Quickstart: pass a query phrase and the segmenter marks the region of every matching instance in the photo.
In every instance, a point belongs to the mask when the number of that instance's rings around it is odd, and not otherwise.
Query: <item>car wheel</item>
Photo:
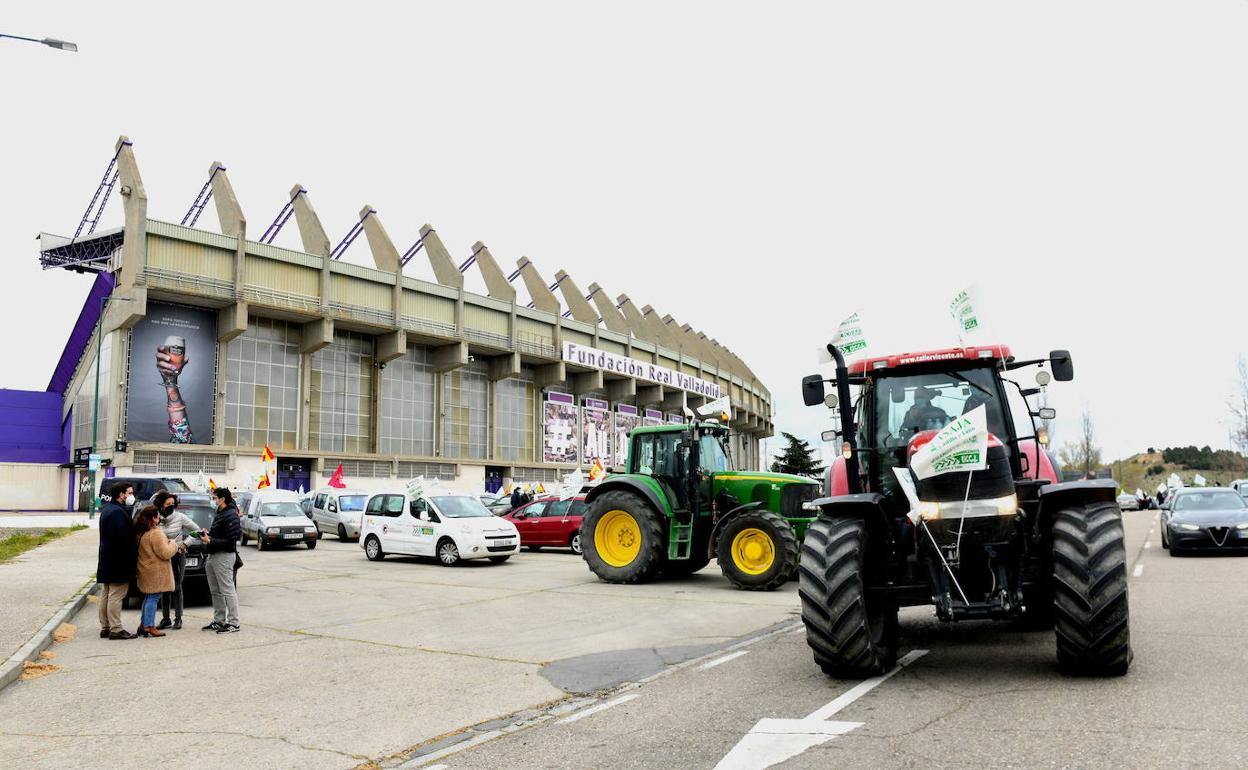
[[[319,537],[318,540],[307,541],[307,549],[311,550],[315,549],[318,543]]]
[[[445,566],[455,566],[460,560],[460,555],[454,541],[449,538],[445,538],[437,545],[437,557],[441,564]]]
[[[499,564],[506,562],[510,558],[510,554],[505,555],[495,556],[489,557],[489,560],[494,563]]]
[[[258,535],[256,541],[256,547],[257,551],[262,551],[266,550],[266,546],[265,541],[263,537]]]
[[[569,546],[573,553],[579,556],[583,554],[583,551],[581,543],[581,535],[579,531],[574,533],[570,541]]]
[[[1161,545],[1163,549],[1169,549],[1170,545],[1166,533],[1166,527],[1163,525],[1161,529]]]
[[[379,539],[375,535],[370,535],[365,542],[364,548],[366,556],[370,561],[379,561],[383,559],[385,555],[381,547]]]
[[[339,523],[337,531],[338,538],[341,542],[345,542],[349,539],[344,525],[340,524]]]
[[[324,534],[323,531],[321,531],[319,527],[317,527],[316,534],[316,538],[318,541],[322,538]]]
[[[242,546],[246,546],[248,543],[248,539],[245,531],[240,531],[239,544]]]

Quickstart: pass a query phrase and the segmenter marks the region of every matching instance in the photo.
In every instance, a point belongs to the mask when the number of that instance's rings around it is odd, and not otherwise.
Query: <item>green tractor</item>
[[[640,427],[631,432],[625,473],[610,475],[585,496],[588,507],[582,526],[583,559],[602,581],[620,584],[643,583],[660,575],[676,577],[697,573],[716,555],[723,574],[738,588],[746,590],[774,590],[796,575],[800,542],[817,512],[808,505],[820,494],[819,482],[805,477],[783,474],[734,471],[726,447],[729,430],[716,420],[691,421],[687,424]]]

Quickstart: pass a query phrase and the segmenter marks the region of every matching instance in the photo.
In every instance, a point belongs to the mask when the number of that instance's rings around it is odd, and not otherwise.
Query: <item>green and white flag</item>
[[[1171,473],[1168,478],[1166,484],[1171,489],[1177,489],[1183,487],[1184,485],[1180,477],[1176,473]]]
[[[979,329],[980,323],[974,305],[973,288],[969,287],[958,293],[951,302],[949,308],[950,314],[958,325],[960,339]]]
[[[1193,479],[1194,486],[1206,487],[1207,481],[1201,474],[1196,474]]]
[[[829,343],[837,348],[843,356],[848,356],[866,349],[868,345],[861,317],[859,312],[855,312],[841,323]],[[826,348],[821,350],[819,359],[820,363],[833,363],[833,358]]]
[[[987,445],[986,406],[982,405],[955,420],[938,432],[934,438],[917,451],[911,461],[910,466],[916,477],[920,480],[952,472],[985,470],[987,463]]]

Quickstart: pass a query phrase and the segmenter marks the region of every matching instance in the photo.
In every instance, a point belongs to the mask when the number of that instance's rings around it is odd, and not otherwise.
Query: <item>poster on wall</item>
[[[646,409],[643,421],[643,425],[649,427],[662,425],[664,421],[663,413],[660,410]]]
[[[164,303],[148,302],[146,316],[132,329],[129,356],[129,377],[126,405],[126,436],[127,440],[185,444],[209,444],[213,442],[213,414],[217,348],[216,311]]]
[[[614,457],[617,464],[622,465],[626,462],[629,442],[629,435],[634,428],[640,426],[641,420],[636,407],[620,404],[615,415],[615,433],[616,443]]]
[[[543,424],[544,428],[543,455],[544,462],[551,463],[577,464],[579,460],[578,451],[578,409],[575,403],[575,398],[570,394],[552,392],[547,394],[547,400],[544,405]]]
[[[665,422],[668,424],[683,424],[684,420],[680,414],[674,413],[665,413]]]
[[[591,464],[598,459],[604,466],[611,464],[614,439],[608,402],[596,399],[587,398],[583,400],[582,415],[582,463]]]

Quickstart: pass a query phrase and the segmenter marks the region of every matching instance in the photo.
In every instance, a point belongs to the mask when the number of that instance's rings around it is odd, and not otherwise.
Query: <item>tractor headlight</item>
[[[939,520],[941,517],[941,504],[934,502],[920,502],[917,509],[917,512],[920,518],[925,521]]]
[[[1199,531],[1200,527],[1194,524],[1186,523],[1179,523],[1175,526],[1180,529],[1186,531]]]
[[[818,512],[822,509],[812,501],[807,501],[803,502],[801,506],[802,510],[812,512]],[[1248,528],[1248,525],[1245,525],[1245,528]]]
[[[1018,510],[1018,501],[1016,495],[1012,494],[1007,496],[995,499],[996,511],[998,516],[1010,516],[1015,514]]]
[[[917,509],[918,514],[925,522],[944,519],[979,518],[998,516],[1014,516],[1018,510],[1018,503],[1016,495],[1012,494],[1002,497],[984,500],[951,501],[945,502],[920,502]]]

